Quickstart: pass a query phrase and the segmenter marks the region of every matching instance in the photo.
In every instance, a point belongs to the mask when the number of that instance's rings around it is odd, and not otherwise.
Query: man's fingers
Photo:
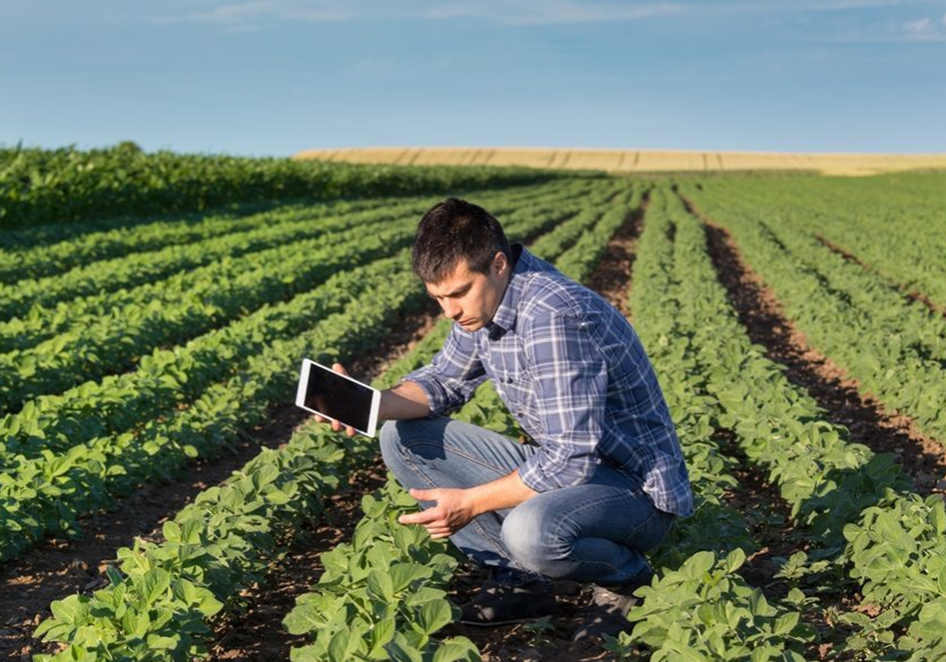
[[[439,521],[439,525],[443,526],[444,522],[440,521],[442,518],[442,514],[436,507],[416,513],[401,515],[398,520],[401,524],[420,524],[426,526],[433,525]]]
[[[433,489],[426,490],[413,488],[408,491],[412,497],[418,500],[425,501],[437,501],[437,491],[439,490]]]
[[[347,370],[341,364],[336,362],[332,366],[332,370],[340,374],[348,376]]]
[[[355,436],[356,432],[354,428],[350,426],[346,428],[346,432],[347,436],[351,437]]]

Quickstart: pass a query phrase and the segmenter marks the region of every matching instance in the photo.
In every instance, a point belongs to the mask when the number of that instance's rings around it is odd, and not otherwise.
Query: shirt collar
[[[484,326],[490,340],[496,340],[502,337],[505,333],[514,328],[518,312],[518,306],[526,280],[525,274],[533,268],[535,259],[522,244],[516,243],[511,246],[515,265],[500,304],[491,321]]]

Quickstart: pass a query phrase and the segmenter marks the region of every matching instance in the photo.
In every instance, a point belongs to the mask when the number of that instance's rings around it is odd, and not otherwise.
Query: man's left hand
[[[475,515],[467,490],[451,488],[423,489],[410,489],[411,496],[420,501],[433,501],[435,505],[419,513],[404,515],[400,516],[398,521],[403,524],[419,524],[425,527],[433,539],[438,539],[448,537],[463,528]]]

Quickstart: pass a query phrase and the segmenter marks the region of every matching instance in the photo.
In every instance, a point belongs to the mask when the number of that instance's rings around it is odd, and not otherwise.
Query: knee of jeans
[[[512,510],[503,521],[502,530],[502,538],[505,546],[514,560],[525,569],[550,577],[557,577],[556,568],[561,566],[560,561],[567,556],[567,546],[552,533],[550,524],[539,509],[530,507],[528,500]]]
[[[401,435],[397,428],[397,421],[387,421],[381,427],[381,431],[378,435],[378,441],[381,448],[381,456],[388,468],[393,470],[392,465],[397,464],[399,460],[403,457],[403,448],[401,445]]]
[[[389,420],[382,425],[379,434],[379,443],[383,459],[387,467],[397,475],[399,475],[399,469],[404,466],[409,453],[409,448],[404,444],[412,438],[411,430],[421,427],[423,421],[393,421]]]

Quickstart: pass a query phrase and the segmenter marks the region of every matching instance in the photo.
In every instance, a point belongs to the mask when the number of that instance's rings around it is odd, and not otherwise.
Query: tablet
[[[329,368],[309,359],[303,359],[296,399],[296,405],[311,412],[353,428],[359,432],[373,438],[376,432],[380,399],[380,391],[349,377],[335,372]]]

